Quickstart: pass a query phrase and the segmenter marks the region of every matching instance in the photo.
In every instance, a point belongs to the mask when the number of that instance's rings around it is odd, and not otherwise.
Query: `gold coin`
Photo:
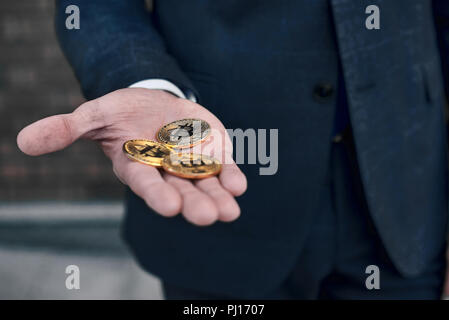
[[[172,153],[172,154],[165,156],[162,162],[162,166],[165,171],[172,174],[183,178],[194,179],[200,179],[205,178],[216,175],[221,171],[222,165],[218,160],[208,156],[199,154],[187,153],[179,153],[181,154]]]
[[[203,141],[209,137],[210,133],[210,125],[206,121],[198,119],[182,119],[170,123],[164,126],[158,131],[157,136],[157,140],[165,145],[170,148],[180,149],[185,148],[189,148]]]
[[[160,167],[162,161],[164,157],[170,154],[171,150],[159,143],[154,141],[142,139],[135,139],[127,141],[123,144],[123,150],[126,155],[130,158],[139,162],[153,166]]]

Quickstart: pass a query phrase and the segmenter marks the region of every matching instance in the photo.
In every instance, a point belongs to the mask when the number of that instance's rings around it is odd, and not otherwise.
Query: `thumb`
[[[85,134],[92,130],[102,127],[104,122],[101,112],[97,102],[95,100],[84,103],[73,112],[74,113],[57,115],[48,117],[33,123],[29,125],[20,131],[17,137],[17,144],[20,150],[26,154],[33,156],[54,152],[62,149],[68,146]]]

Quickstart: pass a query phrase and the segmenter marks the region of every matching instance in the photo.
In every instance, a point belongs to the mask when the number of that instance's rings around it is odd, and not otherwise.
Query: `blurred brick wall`
[[[84,200],[121,199],[123,192],[123,188],[113,175],[109,161],[93,143],[81,141],[63,151],[50,155],[34,158],[26,156],[19,151],[15,143],[16,136],[22,127],[45,116],[70,112],[83,102],[79,87],[70,68],[59,49],[53,28],[53,0],[1,0],[0,5],[0,201],[43,200]]]

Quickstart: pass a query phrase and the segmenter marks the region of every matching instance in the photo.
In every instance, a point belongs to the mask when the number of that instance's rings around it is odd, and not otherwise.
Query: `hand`
[[[247,184],[245,176],[231,159],[232,145],[222,123],[212,114],[200,105],[159,90],[130,88],[119,90],[83,104],[72,113],[52,116],[33,123],[25,128],[18,134],[17,141],[19,148],[26,154],[35,156],[53,152],[65,148],[81,137],[96,141],[111,160],[114,172],[120,181],[127,185],[153,209],[164,217],[171,217],[181,212],[189,222],[199,225],[209,225],[218,220],[227,222],[237,219],[240,213],[240,209],[234,197],[245,192]],[[212,130],[213,142],[224,141],[217,134],[225,138],[226,143],[221,148],[226,159],[219,177],[213,177],[193,182],[164,173],[155,168],[128,159],[122,150],[123,143],[129,139],[144,138],[154,140],[158,129],[170,122],[184,118],[199,118],[208,122]]]

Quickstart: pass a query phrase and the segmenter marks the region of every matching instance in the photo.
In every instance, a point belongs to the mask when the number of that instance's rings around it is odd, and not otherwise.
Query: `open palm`
[[[233,221],[239,216],[240,210],[234,196],[240,196],[246,189],[246,178],[234,162],[230,159],[231,153],[230,142],[223,125],[215,116],[202,106],[187,100],[177,98],[163,91],[131,88],[119,90],[83,104],[72,113],[52,116],[33,123],[22,130],[17,137],[18,146],[26,154],[35,156],[53,152],[64,148],[81,138],[86,138],[98,142],[105,154],[111,159],[116,176],[127,185],[151,207],[160,214],[167,217],[182,213],[188,221],[198,225],[208,225],[216,221]],[[226,161],[218,178],[212,177],[194,182],[164,173],[155,168],[129,160],[122,152],[122,146],[125,141],[138,138],[154,139],[157,131],[165,124],[184,118],[196,118],[205,120],[209,123],[214,134],[221,136],[211,140],[220,143]],[[208,149],[217,151],[215,147]],[[224,139],[225,143],[220,142]]]

